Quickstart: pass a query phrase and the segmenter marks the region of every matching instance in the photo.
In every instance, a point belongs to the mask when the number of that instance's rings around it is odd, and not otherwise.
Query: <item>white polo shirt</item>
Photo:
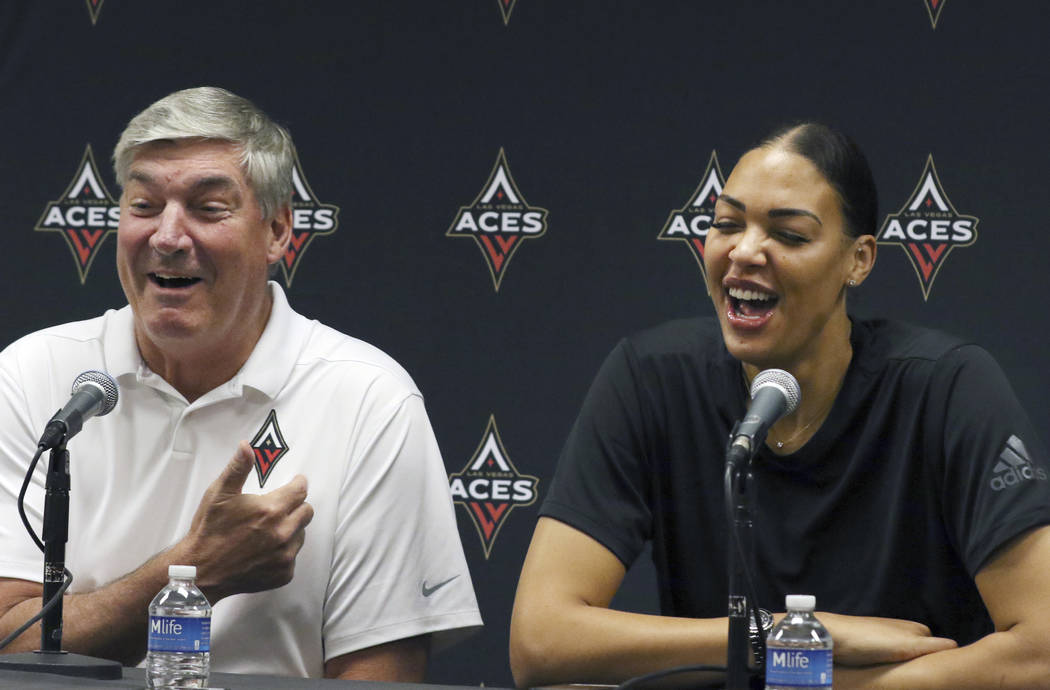
[[[231,380],[190,403],[144,364],[135,343],[131,307],[29,334],[0,352],[0,503],[8,513],[0,522],[0,576],[42,581],[42,555],[23,528],[14,505],[37,440],[51,416],[68,401],[73,378],[89,368],[106,371],[118,381],[120,399],[112,414],[92,420],[69,442],[71,485],[67,566],[75,575],[71,592],[90,591],[125,575],[185,535],[203,493],[230,460],[239,439],[251,440],[258,461],[243,491],[265,494],[300,474],[308,479],[308,499],[315,511],[290,584],[272,591],[231,596],[214,605],[212,628],[212,668],[217,671],[321,677],[325,660],[359,649],[428,632],[447,632],[480,626],[481,619],[459,537],[445,469],[419,392],[405,370],[378,349],[294,313],[277,283],[269,283],[274,302],[269,322],[248,361]],[[40,535],[47,459],[44,453],[26,498],[27,513]]]

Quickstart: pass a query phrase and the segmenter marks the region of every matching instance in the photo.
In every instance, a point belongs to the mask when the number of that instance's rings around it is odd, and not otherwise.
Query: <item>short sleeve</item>
[[[0,353],[0,503],[8,513],[0,523],[0,576],[40,582],[43,577],[43,556],[28,534],[17,513],[17,500],[28,468],[36,449],[33,423],[26,400],[21,378],[22,363],[19,357],[26,349],[24,340],[16,342]],[[45,478],[49,456],[45,452],[40,459],[25,498],[26,514],[37,533],[41,535]]]
[[[998,548],[1031,528],[1050,523],[1050,463],[1044,443],[1039,438],[1001,369],[988,352],[976,346],[969,345],[955,349],[937,364],[943,399],[932,399],[930,410],[944,409],[943,418],[934,422],[942,425],[943,433],[938,439],[943,445],[944,479],[942,498],[948,530],[971,575],[975,575]]]
[[[427,633],[436,633],[434,647],[440,647],[482,623],[460,539],[444,465],[420,396],[414,394],[377,410],[350,445],[348,470],[341,488],[331,577],[325,599],[324,626],[325,660],[377,644]]]
[[[647,430],[647,417],[639,390],[638,367],[628,342],[622,340],[605,360],[589,390],[561,453],[553,482],[539,513],[563,522],[591,536],[611,551],[629,568],[652,534],[652,514],[649,497],[649,440],[652,436]]]

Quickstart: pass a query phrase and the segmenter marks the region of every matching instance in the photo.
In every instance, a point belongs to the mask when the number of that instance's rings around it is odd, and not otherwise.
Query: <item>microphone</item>
[[[795,377],[786,371],[778,369],[762,370],[754,379],[751,388],[752,401],[745,416],[734,428],[731,434],[730,454],[738,453],[750,458],[764,441],[769,428],[782,417],[791,413],[797,408],[801,398],[801,389]]]
[[[112,411],[118,401],[118,388],[114,379],[105,372],[90,370],[79,374],[73,382],[70,401],[50,419],[38,443],[39,448],[53,448],[69,440],[80,431],[85,421],[94,416],[102,416]]]

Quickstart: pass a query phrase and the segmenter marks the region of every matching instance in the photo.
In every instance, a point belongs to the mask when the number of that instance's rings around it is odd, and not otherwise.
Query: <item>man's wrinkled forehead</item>
[[[161,185],[176,176],[181,178],[192,191],[235,191],[247,186],[239,159],[239,150],[232,144],[223,140],[194,139],[190,140],[161,140],[147,143],[137,147],[129,167],[126,183],[128,187],[136,184],[148,187]],[[173,171],[169,163],[177,163],[177,170]]]
[[[131,149],[131,160],[129,164],[129,169],[135,167],[136,162],[143,158],[153,157],[164,158],[186,158],[195,157],[203,159],[213,159],[225,162],[233,162],[239,170],[242,166],[242,148],[237,144],[228,140],[219,138],[187,137],[186,138],[160,139],[144,142]]]

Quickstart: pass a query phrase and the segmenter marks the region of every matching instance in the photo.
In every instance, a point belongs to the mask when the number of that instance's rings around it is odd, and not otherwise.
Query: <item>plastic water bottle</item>
[[[815,597],[811,595],[787,595],[785,603],[787,614],[773,629],[767,639],[766,668],[766,690],[832,689],[833,641],[828,631],[813,614],[815,607]]]
[[[195,584],[196,566],[172,565],[168,569],[169,582],[155,597],[149,607],[149,629],[146,674],[148,688],[206,688],[208,684],[210,656],[211,605]]]

